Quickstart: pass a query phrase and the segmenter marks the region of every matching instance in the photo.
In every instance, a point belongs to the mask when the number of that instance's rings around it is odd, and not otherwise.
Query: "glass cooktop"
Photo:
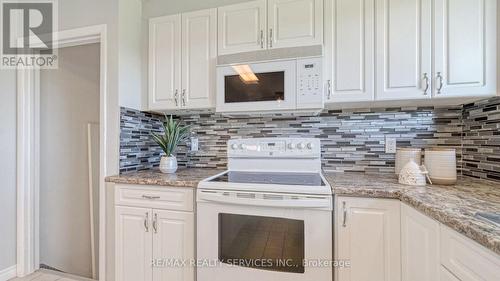
[[[252,184],[264,184],[287,185],[317,186],[326,186],[322,179],[319,173],[308,173],[266,172],[248,172],[234,171],[230,171],[218,177],[211,180],[211,182],[245,183]]]

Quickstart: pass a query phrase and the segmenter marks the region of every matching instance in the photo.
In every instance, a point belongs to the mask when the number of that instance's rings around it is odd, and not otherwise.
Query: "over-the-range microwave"
[[[217,66],[217,84],[216,111],[223,113],[269,113],[292,112],[319,112],[323,109],[324,103],[323,91],[322,58],[316,57],[263,62],[234,64]]]

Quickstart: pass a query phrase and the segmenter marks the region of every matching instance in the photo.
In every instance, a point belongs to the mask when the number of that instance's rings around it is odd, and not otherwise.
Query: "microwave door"
[[[296,89],[295,85],[296,71],[296,63],[292,61],[277,62],[235,65],[219,67],[217,75],[217,111],[222,112],[236,112],[261,111],[265,112],[274,111],[295,109],[296,105]]]

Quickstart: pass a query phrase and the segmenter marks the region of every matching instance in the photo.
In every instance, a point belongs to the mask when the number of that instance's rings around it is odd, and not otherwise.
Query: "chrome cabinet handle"
[[[346,202],[344,202],[346,201],[342,202],[343,210],[343,221],[342,226],[345,227],[347,226],[347,215]]]
[[[152,227],[153,226],[154,233],[157,233],[158,231],[158,216],[155,212],[154,216],[153,223]]]
[[[437,72],[437,77],[439,84],[439,86],[437,88],[437,94],[441,94],[442,89],[444,85],[443,81],[443,77],[441,73],[442,72]]]
[[[330,100],[331,98],[331,92],[332,94],[331,87],[331,80],[327,80],[327,94],[328,92],[327,97],[327,99]]]
[[[176,89],[174,95],[175,105],[178,106],[178,89]]]
[[[424,91],[424,95],[427,95],[428,94],[429,86],[430,88],[429,78],[427,73],[424,73],[423,80],[424,80],[426,84],[424,85],[426,85]]]
[[[183,89],[182,94],[182,105],[185,106],[186,106],[186,91],[187,90]]]
[[[273,30],[274,29],[270,28],[269,33],[269,47],[272,48],[273,48]]]
[[[149,232],[149,214],[147,211],[146,216],[144,222],[144,227],[146,232]]]
[[[261,49],[264,49],[264,32],[262,29],[260,32],[260,41]]]
[[[160,199],[160,196],[156,196],[142,195],[142,198],[152,200]]]

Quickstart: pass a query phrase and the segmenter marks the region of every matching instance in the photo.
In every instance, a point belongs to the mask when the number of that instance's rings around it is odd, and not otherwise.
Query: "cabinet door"
[[[495,253],[453,230],[448,227],[440,224],[440,254],[441,264],[445,267],[455,276],[462,281],[499,280],[500,274],[500,256]]]
[[[376,0],[376,19],[376,59],[377,63],[376,70],[376,100],[402,100],[431,98],[431,47],[432,31],[431,27],[432,13],[431,0]]]
[[[403,281],[419,281],[423,280],[430,281],[439,281],[440,262],[439,253],[439,233],[440,231],[438,222],[420,213],[416,210],[402,203],[401,210],[401,226],[402,278]]]
[[[268,0],[268,33],[269,39],[268,48],[296,47],[300,46],[323,45],[323,0]]]
[[[350,267],[337,268],[337,280],[344,281],[401,281],[400,220],[400,202],[396,200],[357,198],[337,198],[336,218],[337,236],[336,240],[337,260],[350,260]]]
[[[433,76],[435,80],[434,97],[496,95],[496,27],[496,0],[435,0],[435,72]]]
[[[218,54],[222,55],[266,49],[267,40],[266,42],[266,0],[260,0],[256,1],[248,2],[218,8]]]
[[[150,209],[129,207],[125,207],[117,206],[115,214],[115,272],[116,280],[125,281],[152,280],[152,267],[151,263],[152,253],[152,240],[151,217],[152,213]]]
[[[328,78],[327,84],[326,98],[327,102],[341,102],[370,101],[374,99],[374,53],[375,1],[373,0],[334,0],[325,2],[327,11],[326,44],[326,52],[325,56],[328,62],[326,71]]]
[[[216,49],[216,9],[205,10],[182,14],[182,81],[181,104],[182,108],[205,108],[214,107],[215,79]]]
[[[181,81],[181,16],[179,15],[150,19],[149,36],[149,108],[152,110],[159,110],[176,109],[179,105],[179,100]]]
[[[195,250],[194,245],[195,241],[194,218],[194,213],[157,210],[154,210],[153,220],[155,221],[153,240],[153,255],[154,259],[158,259],[179,262],[187,262],[186,266],[174,265],[154,268],[153,277],[153,281],[168,281],[172,280],[181,281],[194,281],[194,267],[190,266],[190,262],[195,258]]]

